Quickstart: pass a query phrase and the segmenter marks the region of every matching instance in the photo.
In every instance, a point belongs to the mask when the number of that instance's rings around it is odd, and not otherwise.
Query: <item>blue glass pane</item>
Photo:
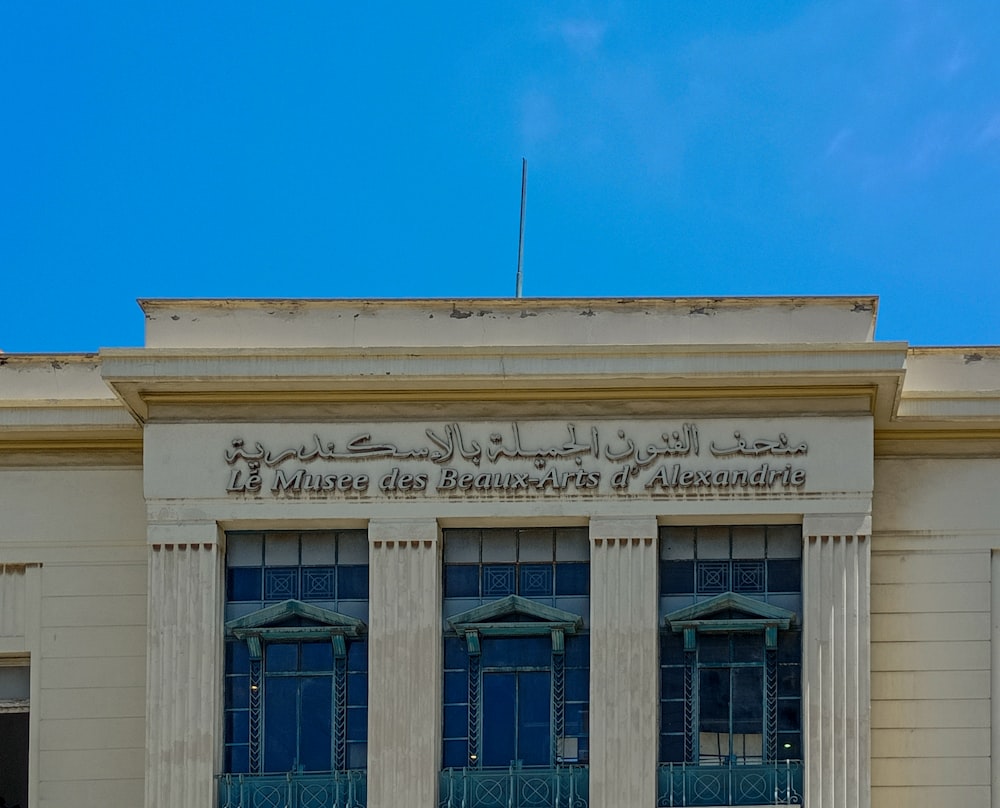
[[[730,681],[730,668],[704,668],[699,671],[699,715],[700,723],[699,728],[702,733],[729,733]]]
[[[551,639],[547,637],[507,638],[490,638],[482,640],[482,662],[485,667],[502,667],[549,666],[551,662]]]
[[[356,742],[346,744],[347,762],[348,769],[363,769],[367,768],[367,742]]]
[[[483,753],[482,766],[508,766],[515,757],[515,746],[517,715],[516,710],[516,675],[512,673],[488,673],[483,675],[482,693],[483,705],[483,732],[482,749]]]
[[[660,638],[661,660],[664,664],[679,664],[683,662],[683,633],[668,630],[661,633]]]
[[[482,569],[483,577],[483,596],[495,597],[515,594],[515,565],[484,565]]]
[[[449,671],[444,673],[444,702],[447,704],[459,704],[468,702],[468,676],[466,672],[462,671]]]
[[[551,715],[551,695],[550,674],[546,672],[519,672],[517,676],[518,682],[517,707],[518,721],[517,753],[516,759],[522,760],[525,765],[549,765],[551,761],[550,721]]]
[[[446,564],[443,571],[444,579],[444,598],[461,597],[479,597],[479,567],[471,565],[456,565]]]
[[[587,728],[586,723],[588,716],[588,708],[586,704],[572,703],[565,705],[565,734],[568,736],[579,736],[585,734]]]
[[[444,667],[447,669],[466,669],[467,664],[466,641],[464,638],[445,637],[444,642]]]
[[[779,662],[794,662],[796,663],[801,661],[801,631],[779,631],[778,638],[777,658]]]
[[[249,747],[246,745],[238,745],[225,748],[225,771],[228,773],[249,773]]]
[[[225,647],[226,657],[225,664],[226,672],[230,674],[241,673],[249,673],[250,667],[249,651],[247,645],[242,641],[227,641]]]
[[[698,638],[698,658],[700,662],[728,662],[730,658],[730,634],[700,634]]]
[[[684,698],[684,668],[679,666],[661,668],[661,698],[668,699]]]
[[[444,707],[444,715],[443,736],[449,738],[458,738],[467,736],[468,726],[468,708],[463,705],[448,705]]]
[[[556,567],[556,583],[555,594],[560,595],[584,595],[589,594],[590,573],[590,565],[586,563],[558,563]]]
[[[349,673],[347,677],[347,704],[350,706],[366,706],[368,699],[368,682],[367,673]]]
[[[778,691],[779,697],[794,696],[799,696],[801,693],[801,665],[788,665],[782,664],[778,666]]]
[[[332,677],[308,677],[299,680],[301,684],[301,707],[299,761],[305,771],[329,771],[331,766],[332,722]],[[265,730],[270,733],[270,726],[266,724]]]
[[[265,569],[264,587],[265,593],[265,600],[278,600],[295,599],[299,597],[298,586],[298,568],[292,567],[274,567]]]
[[[565,663],[567,667],[589,667],[589,661],[590,647],[588,635],[575,635],[565,637]]]
[[[226,742],[231,743],[248,742],[249,738],[249,710],[234,710],[226,712],[225,721]]]
[[[551,565],[521,565],[520,570],[520,596],[529,597],[550,596],[553,592],[553,574]]]
[[[772,593],[779,592],[799,592],[801,588],[801,559],[796,559],[767,560],[768,591]]]
[[[801,746],[801,734],[788,732],[785,733],[779,732],[777,736],[778,747],[777,751],[779,760],[801,760],[803,756]]]
[[[360,565],[354,566],[342,566],[338,568],[338,598],[347,600],[352,599],[362,600],[368,598],[368,567]]]
[[[469,765],[467,740],[446,740],[443,744],[443,768],[460,768]]]
[[[298,667],[298,644],[288,643],[268,644],[265,648],[265,670],[269,672],[286,671],[296,671]]]
[[[732,689],[731,702],[733,732],[753,734],[762,733],[764,712],[763,703],[763,668],[759,667],[732,668]]]
[[[665,561],[660,563],[660,591],[661,595],[684,594],[694,594],[694,560],[685,561]]]
[[[684,758],[684,740],[682,735],[661,734],[660,739],[660,762],[666,763],[675,762],[683,762]]]
[[[226,677],[225,700],[225,708],[243,708],[249,706],[249,676],[230,676]]]
[[[661,731],[675,733],[683,733],[684,729],[684,700],[661,701]]]
[[[352,707],[347,710],[346,723],[346,739],[352,741],[363,741],[367,740],[367,707]]]
[[[699,561],[696,566],[697,578],[697,592],[711,594],[726,592],[730,587],[729,582],[729,561]]]
[[[331,567],[302,568],[302,600],[331,600],[336,598],[336,568]]]
[[[742,560],[732,562],[732,574],[731,587],[733,592],[748,593],[763,593],[765,588],[764,561],[750,561]]]
[[[227,572],[227,596],[229,601],[261,601],[261,570],[257,568],[230,568]]]
[[[333,646],[330,640],[318,642],[305,642],[301,644],[302,654],[301,671],[332,671],[333,665]]]
[[[779,730],[791,730],[798,731],[801,727],[801,717],[800,702],[798,698],[790,699],[779,699],[777,707],[777,724]]]
[[[589,693],[589,673],[587,669],[568,669],[565,673],[565,678],[566,700],[571,701],[587,701]]]
[[[739,633],[732,635],[732,658],[734,662],[761,662],[764,658],[764,635],[760,633]]]
[[[368,668],[368,655],[367,642],[363,640],[355,640],[349,643],[348,647],[347,666],[349,671],[366,671]]]
[[[269,678],[264,689],[264,731],[263,736],[264,772],[287,772],[292,770],[296,760],[297,732],[297,683],[295,678]]]

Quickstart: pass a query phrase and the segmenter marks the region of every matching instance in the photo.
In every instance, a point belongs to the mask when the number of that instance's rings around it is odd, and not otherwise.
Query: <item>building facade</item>
[[[27,808],[82,806],[553,808],[804,804],[814,808],[929,806],[949,799],[984,808],[1000,801],[1000,765],[993,766],[1000,711],[992,699],[1000,669],[1000,348],[922,348],[874,340],[874,298],[276,301],[144,301],[145,347],[60,356],[0,355],[0,798]]]

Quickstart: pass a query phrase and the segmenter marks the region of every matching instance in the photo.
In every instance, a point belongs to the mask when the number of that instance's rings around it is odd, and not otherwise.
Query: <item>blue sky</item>
[[[141,297],[504,297],[514,295],[521,157],[529,161],[524,296],[880,295],[878,338],[920,345],[1000,344],[1000,47],[1000,3],[990,0],[766,2],[456,3],[225,2],[64,2],[5,0],[0,6],[0,348],[8,352],[87,351],[142,343],[142,316],[134,301]]]

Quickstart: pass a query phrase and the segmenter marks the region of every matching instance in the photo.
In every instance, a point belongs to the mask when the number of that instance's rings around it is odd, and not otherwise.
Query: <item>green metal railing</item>
[[[658,806],[665,808],[674,806],[763,805],[801,805],[803,789],[803,767],[801,761],[788,760],[757,764],[703,765],[676,763],[660,765],[658,775]]]
[[[567,765],[552,767],[517,767],[489,769],[445,769],[440,778],[440,808],[587,808],[589,801],[588,766]]]
[[[316,774],[289,773],[281,775],[226,774],[219,777],[219,808],[365,808],[367,800],[367,779],[365,770],[350,770],[337,772]]]

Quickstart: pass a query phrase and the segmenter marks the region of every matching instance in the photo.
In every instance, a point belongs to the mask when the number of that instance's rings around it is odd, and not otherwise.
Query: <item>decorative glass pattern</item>
[[[729,590],[729,561],[702,561],[697,564],[698,588],[698,594],[718,594]]]
[[[302,568],[302,596],[303,600],[317,599],[326,600],[336,599],[336,591],[337,571],[335,567],[319,567],[315,568]]]
[[[732,561],[732,591],[742,593],[763,593],[765,589],[764,561]]]
[[[283,600],[298,598],[298,568],[266,568],[264,572],[265,589],[264,596],[265,600]]]
[[[492,565],[483,567],[483,595],[493,597],[503,596],[515,593],[515,567],[511,565],[496,566]]]

